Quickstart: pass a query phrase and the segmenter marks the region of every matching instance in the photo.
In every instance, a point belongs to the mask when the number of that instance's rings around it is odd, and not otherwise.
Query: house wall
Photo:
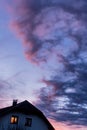
[[[19,113],[11,113],[9,114],[8,114],[4,116],[1,118],[0,119],[0,130],[11,130],[9,129],[14,130],[15,130],[17,129],[15,128],[20,128],[18,129],[17,130],[48,130],[47,124],[45,123],[43,119],[42,120],[39,116],[31,115],[26,115]],[[11,124],[10,121],[12,115],[18,116],[18,124]],[[30,126],[25,126],[25,122],[26,118],[32,118],[32,125]]]

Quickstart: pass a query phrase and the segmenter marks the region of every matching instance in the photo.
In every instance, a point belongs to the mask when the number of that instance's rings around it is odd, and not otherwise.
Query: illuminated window
[[[14,116],[12,115],[10,122],[12,124],[17,124],[18,122],[18,116]]]
[[[25,122],[25,126],[30,126],[31,128],[32,122],[32,118],[26,118]]]

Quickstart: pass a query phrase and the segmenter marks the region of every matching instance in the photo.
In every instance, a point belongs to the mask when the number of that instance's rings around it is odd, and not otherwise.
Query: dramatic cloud
[[[43,87],[40,91],[39,98],[39,103],[37,103],[37,107],[38,105],[49,117],[54,119],[58,121],[68,122],[70,124],[87,125],[87,89],[87,10],[86,8],[87,4],[86,0],[78,0],[80,1],[74,0],[65,0],[67,1],[61,0],[24,0],[26,1],[21,0],[21,1],[14,3],[14,7],[15,17],[14,21],[12,25],[17,31],[18,35],[21,36],[22,39],[25,46],[25,54],[28,60],[39,65],[40,66],[44,66],[45,69],[51,73],[51,77],[48,79],[43,79],[42,82],[46,84],[47,87]],[[42,108],[46,108],[45,110]]]
[[[46,114],[51,118],[55,119],[57,121],[66,121],[71,124],[75,124],[86,125],[87,117],[87,82],[87,63],[81,63],[74,65],[72,70],[71,68],[71,71],[65,71],[63,75],[67,78],[62,79],[62,78],[60,79],[61,76],[55,77],[48,81],[49,80],[46,80],[42,81],[46,84],[47,84],[47,88],[45,87],[41,89],[39,99],[41,100],[39,101],[38,102],[38,106],[45,111]],[[73,69],[75,72],[72,72]],[[46,108],[45,110],[43,109]],[[50,110],[50,114],[49,112]]]

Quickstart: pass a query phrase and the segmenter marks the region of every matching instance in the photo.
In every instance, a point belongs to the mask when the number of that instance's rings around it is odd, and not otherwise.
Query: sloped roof
[[[2,117],[2,116],[7,114],[11,112],[19,112],[24,114],[29,115],[31,114],[36,115],[42,118],[48,126],[49,130],[54,130],[53,126],[51,125],[49,121],[48,121],[44,115],[39,109],[34,106],[29,102],[26,100],[22,102],[17,104],[17,105],[4,108],[0,109],[0,117]]]

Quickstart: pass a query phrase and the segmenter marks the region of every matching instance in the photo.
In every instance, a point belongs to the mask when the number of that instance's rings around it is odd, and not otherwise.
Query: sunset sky
[[[44,112],[44,113],[52,123],[56,130],[87,130],[87,8],[86,10],[87,4],[87,0],[26,0],[1,0],[0,3],[0,64],[0,108],[5,107],[11,105],[13,99],[18,99],[18,103],[22,101],[27,100],[31,102]]]

